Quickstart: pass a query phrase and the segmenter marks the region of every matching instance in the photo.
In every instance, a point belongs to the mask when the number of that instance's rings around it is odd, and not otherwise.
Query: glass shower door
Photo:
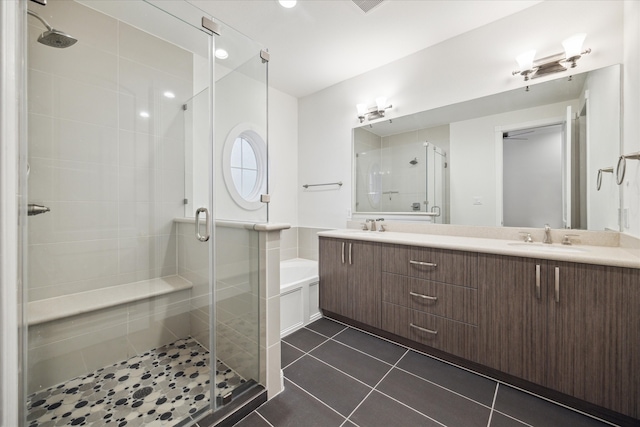
[[[260,45],[220,21],[221,28],[220,35],[215,37],[216,46],[214,107],[215,125],[214,133],[215,165],[215,258],[215,333],[217,364],[217,389],[216,403],[219,408],[229,403],[256,384],[265,384],[265,369],[261,369],[261,362],[266,356],[264,336],[266,326],[261,316],[265,314],[265,296],[261,292],[261,277],[260,236],[254,225],[268,222],[268,204],[261,199],[268,191],[267,82],[268,55]]]
[[[143,1],[49,1],[45,7],[28,1],[27,70],[28,175],[26,179],[29,208],[24,297],[28,323],[26,359],[26,425],[169,425],[194,419],[212,409],[214,381],[213,343],[209,326],[201,323],[212,317],[213,240],[203,212],[197,240],[194,220],[185,221],[185,162],[186,128],[198,135],[212,135],[212,36],[199,25],[203,13],[185,2],[156,2],[172,13]],[[73,36],[78,41],[65,48],[42,42],[41,34],[47,30],[43,21]],[[198,104],[201,114],[191,122],[185,121],[184,105],[199,94],[205,100]],[[199,206],[212,211],[211,179],[200,183],[207,188]],[[205,166],[210,171],[213,164],[210,149]]]

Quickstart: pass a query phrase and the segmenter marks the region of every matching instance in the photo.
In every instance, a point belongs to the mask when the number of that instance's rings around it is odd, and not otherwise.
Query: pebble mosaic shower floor
[[[172,426],[210,404],[209,352],[193,339],[187,338],[158,348],[80,377],[28,396],[28,427],[81,426],[116,426],[120,427],[151,426]],[[216,369],[216,396],[224,396],[246,381],[222,362],[218,361]]]

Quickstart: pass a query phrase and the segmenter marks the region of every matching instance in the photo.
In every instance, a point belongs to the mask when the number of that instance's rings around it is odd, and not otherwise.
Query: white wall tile
[[[27,78],[28,100],[28,112],[48,116],[53,116],[54,110],[53,104],[54,92],[54,83],[53,85],[54,77],[49,73],[41,72],[33,69],[29,69]]]
[[[53,145],[53,154],[55,159],[89,163],[94,163],[110,165],[118,165],[118,133],[116,128],[60,119],[54,122]]]
[[[72,79],[61,76],[54,76],[53,93],[53,113],[54,117],[63,119],[79,121],[103,126],[118,127],[117,105],[117,92],[101,88],[96,86],[80,83]]]

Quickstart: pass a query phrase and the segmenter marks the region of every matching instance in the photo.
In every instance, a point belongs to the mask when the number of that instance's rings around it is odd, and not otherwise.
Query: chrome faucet
[[[374,219],[368,219],[367,218],[366,223],[369,224],[368,229],[371,231],[376,231],[376,220]]]
[[[545,224],[544,229],[545,235],[544,233],[543,243],[547,244],[551,244],[552,243],[551,234],[551,226],[550,228],[549,224]]]

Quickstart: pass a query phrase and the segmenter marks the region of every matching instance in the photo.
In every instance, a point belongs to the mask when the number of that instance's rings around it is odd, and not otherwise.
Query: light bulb
[[[578,56],[582,55],[582,46],[584,41],[586,37],[586,33],[580,33],[572,36],[566,39],[562,42],[565,52],[565,58],[568,59]]]
[[[535,50],[530,50],[516,57],[520,71],[527,71],[533,69],[533,63],[536,52]]]
[[[216,49],[215,54],[216,58],[221,59],[227,59],[229,55],[227,51],[225,49],[219,48],[220,49]]]
[[[298,0],[279,0],[280,5],[283,7],[288,8],[292,8],[296,5],[297,1]]]

